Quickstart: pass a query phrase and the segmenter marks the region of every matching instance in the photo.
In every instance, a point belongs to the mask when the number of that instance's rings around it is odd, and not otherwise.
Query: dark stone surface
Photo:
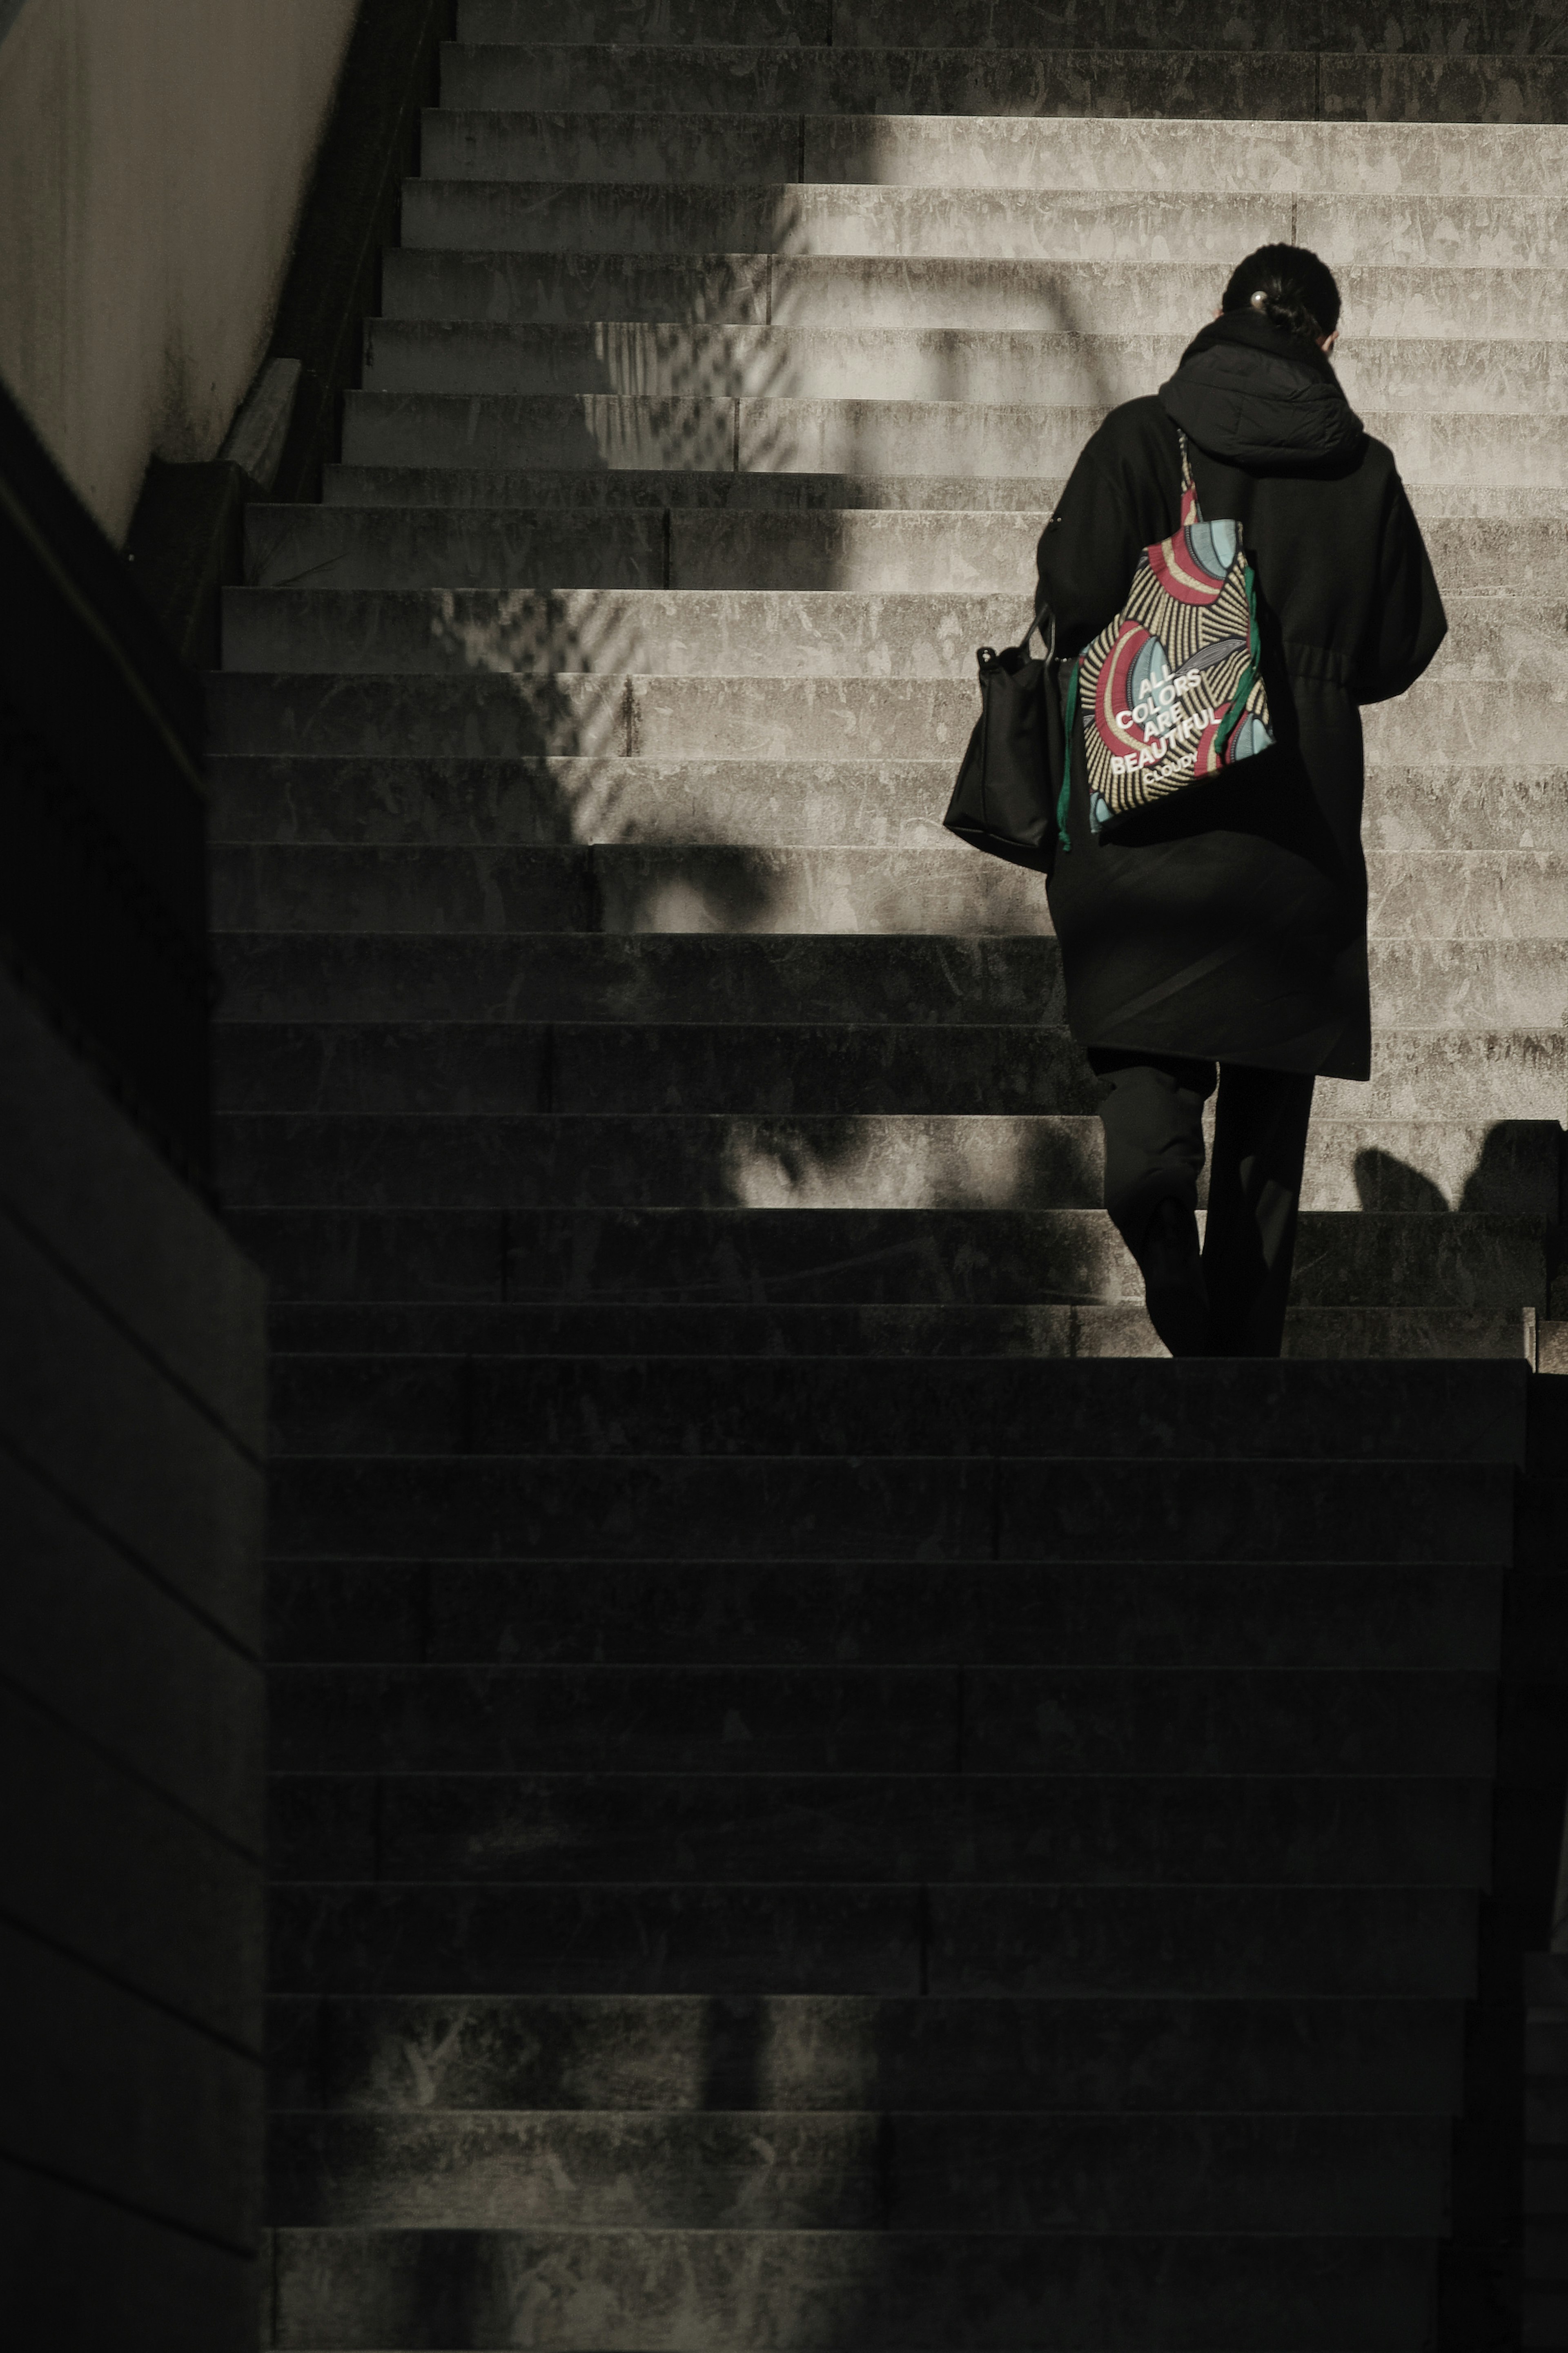
[[[1431,2236],[1441,2227],[1447,2187],[1447,2122],[1426,2118],[1066,2116],[765,2113],[734,2116],[287,2116],[278,2118],[272,2149],[278,2226],[621,2228],[753,2231],[1231,2232]]]
[[[678,112],[913,113],[1190,119],[1489,121],[1560,121],[1568,117],[1568,78],[1558,57],[1279,51],[995,47],[972,50],[835,47],[752,52],[668,47],[585,50],[579,46],[471,46],[451,47],[443,58],[444,104]]]
[[[1030,2236],[922,2232],[785,2234],[392,2231],[362,2241],[353,2234],[304,2231],[277,2235],[279,2346],[447,2348],[460,2332],[491,2347],[587,2348],[632,2334],[653,2353],[677,2353],[700,2329],[721,2333],[727,2346],[834,2352],[957,2341],[985,2353],[1038,2347],[1134,2348],[1155,2342],[1175,2353],[1240,2353],[1262,2341],[1289,2353],[1328,2343],[1417,2347],[1430,2320],[1430,2265],[1420,2239]]]
[[[1193,1773],[1161,1780],[1157,1767],[1105,1779],[1090,1767],[1069,1780],[1029,1772],[1030,1758],[958,1774],[792,1773],[734,1757],[693,1757],[697,1775],[637,1769],[637,1743],[628,1740],[622,1762],[596,1775],[352,1774],[275,1776],[269,1825],[269,1864],[280,1880],[584,1883],[625,1882],[657,1851],[670,1880],[743,1879],[764,1853],[773,1883],[922,1881],[1258,1883],[1481,1886],[1489,1876],[1492,1801],[1486,1780],[1355,1778],[1329,1772],[1311,1779]],[[1505,1819],[1500,1868],[1514,1864],[1521,1841]],[[1539,1824],[1535,1810],[1518,1829],[1531,1838]]]
[[[415,1531],[436,1525],[455,1555],[565,1558],[895,1558],[1121,1559],[1157,1548],[1167,1559],[1506,1561],[1512,1534],[1512,1474],[1505,1466],[1359,1464],[1340,1467],[1330,1482],[1314,1464],[947,1461],[901,1458],[710,1459],[627,1458],[293,1458],[279,1464],[274,1484],[274,1546],[279,1555],[386,1555],[401,1544],[416,1558],[430,1550]]]
[[[1447,2116],[1461,2094],[1460,2018],[1450,2004],[1422,2000],[1097,1998],[598,1996],[557,1994],[539,1997],[281,1998],[272,2006],[268,2059],[278,2108],[386,2114],[417,2111],[962,2110],[1168,2113],[1190,2110]]]
[[[306,1559],[273,1562],[268,1579],[268,1650],[274,1662],[721,1664],[1013,1664],[1489,1672],[1499,1661],[1500,1571],[1469,1565],[1366,1564],[1037,1563],[686,1562]],[[1556,1651],[1568,1602],[1561,1579],[1542,1579],[1540,1609],[1510,1620],[1510,1658],[1516,1668]]]
[[[546,1357],[423,1353],[276,1355],[271,1374],[274,1453],[411,1454],[626,1451],[722,1455],[927,1453],[1059,1457],[1412,1459],[1523,1463],[1528,1367],[1442,1362],[1309,1366],[1224,1360],[1192,1365],[1175,1392],[1163,1363],[893,1359]]]
[[[727,1668],[453,1666],[323,1667],[275,1668],[272,1763],[279,1771],[744,1773],[1107,1774],[1136,1765],[1142,1775],[1382,1774],[1489,1778],[1495,1754],[1493,1685],[1486,1675],[1131,1668]]]

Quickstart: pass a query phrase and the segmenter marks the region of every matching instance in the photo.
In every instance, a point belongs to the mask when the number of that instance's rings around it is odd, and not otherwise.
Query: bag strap
[[[1178,437],[1181,457],[1180,522],[1184,526],[1202,520],[1195,483],[1192,468],[1190,448],[1184,432],[1178,426]]]
[[[1055,614],[1048,606],[1042,606],[1035,614],[1030,626],[1020,643],[1019,651],[1026,654],[1031,638],[1037,631],[1041,638],[1044,659],[1048,663],[1056,659],[1056,644],[1057,626]]]

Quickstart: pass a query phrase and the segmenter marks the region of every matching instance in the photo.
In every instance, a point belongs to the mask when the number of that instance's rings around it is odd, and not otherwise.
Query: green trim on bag
[[[1260,670],[1260,647],[1257,616],[1254,577],[1251,564],[1243,553],[1242,558],[1249,621],[1249,650],[1248,664],[1238,684],[1229,714],[1215,739],[1215,753],[1216,765],[1223,762],[1225,752],[1235,731],[1245,712],[1247,701]]]
[[[1063,782],[1058,797],[1057,820],[1059,849],[1070,855],[1071,844],[1068,828],[1068,819],[1070,804],[1071,769],[1078,701],[1080,658],[1068,665],[1069,676],[1064,719]]]

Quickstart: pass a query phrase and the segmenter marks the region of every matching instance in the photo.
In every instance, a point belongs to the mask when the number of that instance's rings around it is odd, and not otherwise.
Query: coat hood
[[[1160,388],[1159,398],[1169,415],[1202,450],[1241,466],[1269,471],[1300,471],[1354,450],[1365,437],[1362,422],[1351,408],[1326,354],[1247,312],[1227,314],[1207,325],[1187,349],[1175,374]]]

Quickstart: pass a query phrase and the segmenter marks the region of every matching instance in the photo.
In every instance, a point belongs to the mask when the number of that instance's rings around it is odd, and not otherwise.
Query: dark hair
[[[1221,309],[1226,313],[1252,309],[1274,326],[1315,344],[1337,330],[1341,308],[1339,290],[1328,267],[1310,250],[1288,244],[1273,244],[1258,248],[1236,268],[1225,290]]]

